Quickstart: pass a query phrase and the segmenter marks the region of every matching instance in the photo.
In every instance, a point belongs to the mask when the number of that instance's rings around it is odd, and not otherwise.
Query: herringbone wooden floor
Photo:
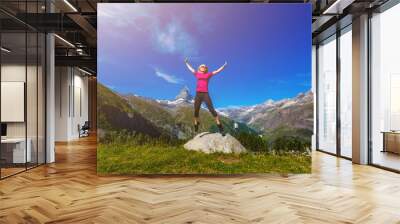
[[[313,153],[313,174],[288,176],[270,175],[222,177],[100,177],[96,175],[96,156],[95,139],[89,138],[82,141],[57,145],[57,163],[40,167],[10,178],[0,181],[0,223],[374,223],[400,223],[400,175],[381,170],[373,167],[353,165],[348,161],[318,152]]]

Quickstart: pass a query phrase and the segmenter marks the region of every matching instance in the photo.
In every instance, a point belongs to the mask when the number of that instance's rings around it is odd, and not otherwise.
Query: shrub
[[[104,136],[100,138],[100,143],[109,144],[115,144],[138,145],[157,145],[174,146],[182,144],[182,141],[171,137],[166,135],[162,135],[159,137],[153,137],[140,133],[134,132],[130,132],[124,129],[123,130],[117,131],[107,131],[104,135]]]
[[[290,152],[288,151],[296,152],[300,152],[300,153],[308,151],[310,147],[310,143],[299,137],[293,136],[281,136],[277,138],[272,142],[272,148],[277,152]]]
[[[234,136],[245,148],[254,152],[267,152],[268,150],[268,142],[260,136],[256,134],[253,134],[245,132],[240,132],[236,134],[234,134]]]

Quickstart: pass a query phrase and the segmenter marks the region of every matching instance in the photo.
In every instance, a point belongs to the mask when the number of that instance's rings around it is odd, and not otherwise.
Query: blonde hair
[[[199,71],[201,67],[205,67],[205,73],[209,72],[208,71],[208,68],[205,64],[201,64],[198,68]]]

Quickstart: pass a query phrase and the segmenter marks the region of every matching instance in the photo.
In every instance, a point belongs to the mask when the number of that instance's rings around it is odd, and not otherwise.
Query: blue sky
[[[212,78],[209,85],[210,94],[216,107],[241,106],[258,104],[270,99],[276,100],[292,97],[311,88],[311,4],[237,4],[203,4],[163,4],[145,3],[140,4],[118,3],[99,4],[98,19],[98,78],[99,82],[121,93],[132,93],[158,99],[173,99],[185,85],[194,93],[196,80],[183,63],[186,56],[195,68],[200,64],[206,64],[210,70],[215,70],[227,60],[228,64],[227,69]]]

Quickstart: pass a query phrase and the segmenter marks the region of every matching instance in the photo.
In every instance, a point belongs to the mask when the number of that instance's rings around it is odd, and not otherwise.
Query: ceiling
[[[79,66],[96,74],[97,42],[97,3],[132,2],[188,2],[190,1],[174,0],[167,1],[165,0],[152,1],[146,0],[141,1],[125,0],[47,0],[48,3],[46,8],[46,0],[23,1],[17,0],[1,0],[0,5],[0,18],[2,31],[14,33],[29,28],[33,31],[46,32],[55,32],[58,36],[56,39],[56,65],[60,65]],[[340,20],[346,21],[346,18],[351,24],[351,17],[366,10],[371,9],[380,5],[388,0],[268,0],[238,1],[224,1],[222,0],[218,2],[254,2],[258,3],[262,2],[269,3],[308,3],[312,4],[313,12],[312,27],[314,43],[335,31],[335,25]],[[204,0],[196,2],[217,2],[214,0]],[[20,40],[15,37],[15,41]],[[343,26],[347,24],[342,22]]]

